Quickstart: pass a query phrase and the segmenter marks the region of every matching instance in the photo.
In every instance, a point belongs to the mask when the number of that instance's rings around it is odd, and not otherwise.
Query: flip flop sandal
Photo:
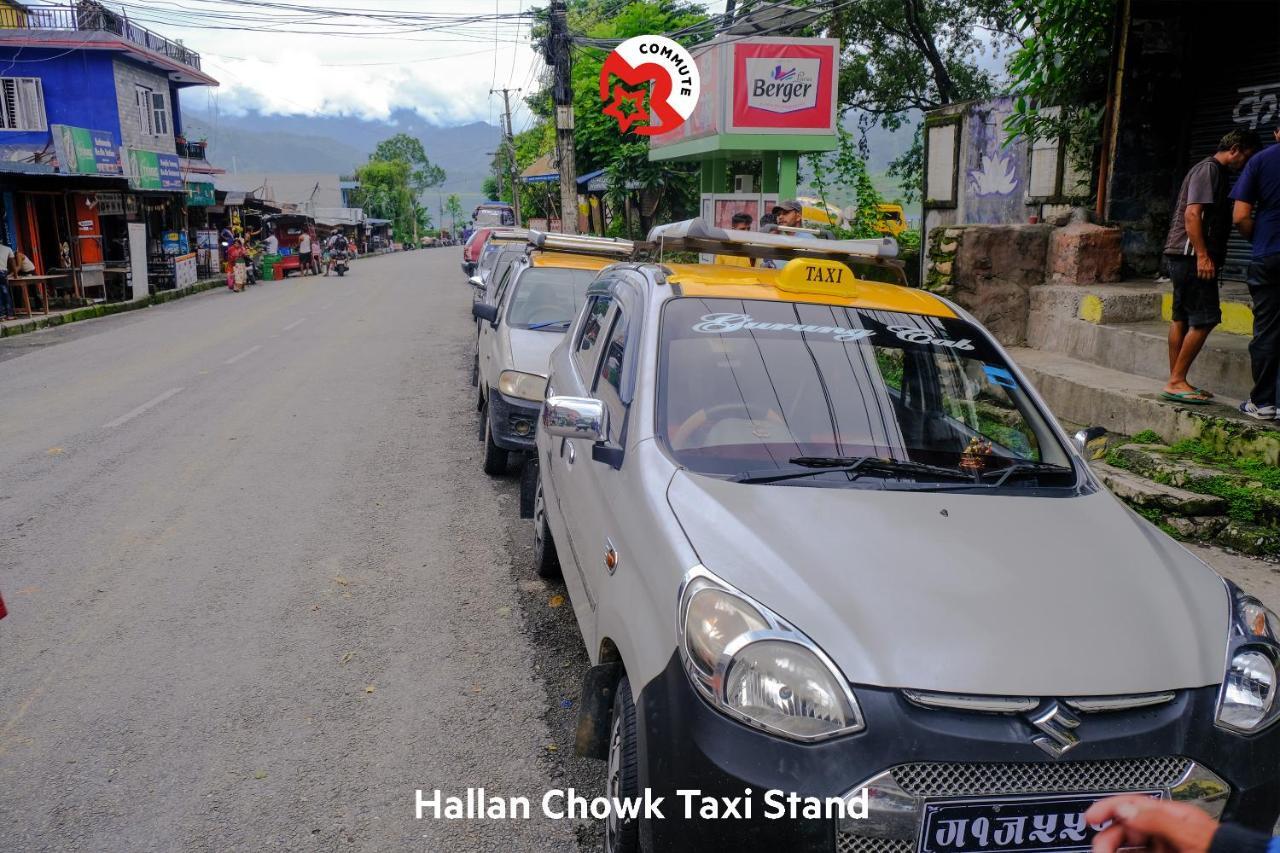
[[[1161,393],[1160,397],[1165,400],[1175,402],[1196,405],[1205,405],[1209,403],[1209,399],[1201,395],[1201,392],[1194,390],[1187,392],[1169,392],[1165,391]]]
[[[1195,391],[1210,401],[1216,397],[1212,392],[1205,389],[1200,388],[1196,388]]]

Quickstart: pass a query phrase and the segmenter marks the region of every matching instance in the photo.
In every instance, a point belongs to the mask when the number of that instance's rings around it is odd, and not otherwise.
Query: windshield
[[[977,480],[1010,472],[1057,472],[1052,485],[1075,484],[1069,455],[985,334],[963,320],[822,305],[756,300],[680,298],[669,301],[663,311],[661,383],[658,398],[658,428],[678,462],[694,471],[727,475],[760,474],[812,470],[815,476],[795,484],[855,479],[849,471],[821,471],[863,460],[863,474],[886,466],[865,466],[869,459],[919,463],[911,473],[918,482],[925,466]]]
[[[583,302],[586,289],[599,271],[545,267],[527,269],[520,277],[510,298],[505,322],[512,327],[545,329],[549,331],[564,331],[576,316]]]

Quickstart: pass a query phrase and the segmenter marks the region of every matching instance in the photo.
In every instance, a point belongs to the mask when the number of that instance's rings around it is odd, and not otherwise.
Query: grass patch
[[[1152,430],[1146,428],[1132,437],[1132,442],[1143,444],[1164,444],[1164,440],[1159,434]]]

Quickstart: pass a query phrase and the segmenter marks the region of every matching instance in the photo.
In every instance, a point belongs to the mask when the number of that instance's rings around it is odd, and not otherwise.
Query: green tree
[[[450,224],[450,228],[456,235],[458,220],[466,218],[458,194],[450,194],[445,201],[444,214],[448,216]]]
[[[1066,138],[1069,155],[1077,169],[1086,173],[1092,171],[1104,111],[1115,0],[1013,0],[1017,25],[1027,33],[1007,64],[1015,98],[1014,113],[1004,125],[1010,139],[1020,135],[1033,139]]]
[[[980,63],[984,53],[1009,46],[1017,35],[1009,0],[861,0],[842,5],[830,16],[827,33],[842,40],[842,57],[839,81],[840,103],[843,110],[858,110],[858,123],[863,129],[878,126],[894,131],[917,121],[919,114],[952,103],[991,96],[1000,84],[994,72]],[[914,195],[923,179],[922,143],[918,127],[912,148],[892,163],[888,172]]]
[[[806,160],[812,174],[812,183],[825,205],[829,203],[828,195],[834,184],[850,189],[855,193],[854,214],[850,219],[848,227],[835,229],[838,237],[859,239],[879,237],[881,233],[875,228],[881,219],[878,206],[885,201],[873,184],[864,160],[851,134],[841,126],[838,130],[838,148],[829,154],[817,154],[808,156]]]
[[[395,240],[408,241],[415,239],[414,229],[418,222],[419,207],[416,201],[416,195],[411,185],[411,167],[407,162],[400,160],[372,160],[357,169],[357,177],[361,185],[356,194],[358,205],[377,218],[391,219]]]
[[[441,168],[431,163],[420,140],[405,133],[400,133],[378,143],[374,152],[370,157],[370,161],[403,161],[411,166],[410,184],[420,194],[431,188],[442,185],[446,178],[446,172]]]

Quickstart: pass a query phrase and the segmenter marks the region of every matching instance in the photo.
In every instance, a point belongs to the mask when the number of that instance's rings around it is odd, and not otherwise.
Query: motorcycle
[[[348,253],[344,251],[333,251],[333,267],[339,277],[344,276],[348,268]]]

